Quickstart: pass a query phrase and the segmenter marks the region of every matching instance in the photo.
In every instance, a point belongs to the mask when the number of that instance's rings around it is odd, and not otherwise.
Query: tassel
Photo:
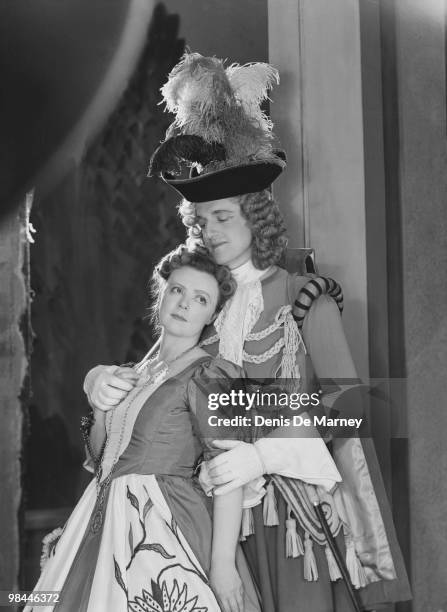
[[[254,534],[254,522],[252,510],[251,508],[244,508],[242,516],[242,536],[245,540],[247,536]]]
[[[318,580],[318,571],[315,556],[313,550],[313,543],[308,532],[305,533],[304,552],[304,579],[308,581],[314,581]]]
[[[286,533],[286,557],[291,558],[289,557],[296,558],[304,554],[304,550],[301,538],[296,528],[296,521],[292,515],[292,509],[289,504],[287,508]]]
[[[292,518],[286,520],[286,557],[291,558],[289,557],[296,558],[304,554],[304,550],[303,546],[302,541],[296,529],[296,520]]]
[[[301,378],[299,368],[296,359],[296,354],[301,345],[306,354],[306,349],[300,333],[291,314],[287,313],[284,322],[284,346],[280,369],[282,378],[290,379],[294,379],[295,384],[298,384]]]
[[[346,550],[346,563],[352,584],[357,589],[358,589],[366,586],[368,582],[365,570],[360,561],[357,555],[355,548],[353,539],[351,537],[345,538]]]
[[[325,552],[329,570],[330,580],[334,582],[342,578],[342,575],[332,552],[327,544],[325,547]]]
[[[279,525],[279,520],[275,495],[274,491],[273,482],[271,481],[267,486],[263,504],[263,520],[265,526],[275,526]]]

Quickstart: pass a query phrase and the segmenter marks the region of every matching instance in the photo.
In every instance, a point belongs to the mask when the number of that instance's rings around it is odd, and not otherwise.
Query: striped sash
[[[321,295],[325,294],[333,298],[337,304],[341,314],[343,310],[343,295],[341,287],[335,280],[319,276],[308,281],[301,289],[294,303],[293,310],[293,316],[300,330],[303,326],[305,317],[311,307],[313,302]]]

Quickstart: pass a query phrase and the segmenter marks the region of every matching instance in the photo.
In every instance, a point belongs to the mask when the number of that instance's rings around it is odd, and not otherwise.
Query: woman
[[[228,269],[217,264],[204,252],[181,246],[163,259],[155,270],[157,323],[161,331],[159,342],[134,369],[138,379],[131,393],[115,408],[105,411],[94,407],[94,418],[87,444],[91,461],[96,467],[96,480],[91,483],[73,512],[47,562],[36,587],[37,591],[61,591],[55,610],[92,612],[130,610],[220,612],[259,611],[256,594],[245,567],[243,555],[239,554],[236,570],[236,552],[241,520],[241,489],[217,499],[213,507],[213,526],[203,493],[193,484],[194,466],[202,450],[209,459],[214,453],[207,442],[208,392],[229,392],[235,379],[242,377],[241,369],[222,359],[214,359],[197,346],[204,326],[212,322],[234,290],[234,282]]]
[[[278,76],[273,68],[264,64],[225,67],[222,61],[190,53],[173,69],[162,91],[168,110],[176,114],[166,138],[151,158],[151,174],[158,174],[185,198],[179,210],[192,240],[203,240],[218,263],[228,265],[237,281],[237,291],[202,337],[204,349],[243,366],[249,377],[261,381],[281,377],[308,393],[320,386],[317,379],[350,380],[350,386],[333,385],[323,399],[324,407],[344,416],[362,416],[355,370],[339,317],[342,301],[340,288],[331,279],[309,279],[289,274],[278,265],[286,247],[285,230],[280,212],[268,188],[285,167],[285,154],[273,147],[272,125],[259,106]],[[252,486],[246,494],[246,505],[254,505],[252,517],[244,521],[247,539],[245,552],[260,589],[264,612],[312,612],[347,611],[353,609],[325,536],[314,515],[312,503],[315,497],[326,505],[330,527],[345,558],[350,577],[366,610],[411,597],[373,447],[369,440],[345,439],[347,431],[323,431],[332,441],[333,452],[343,480],[333,495],[327,495],[339,478],[317,438],[281,439],[276,436],[289,436],[288,431],[276,431],[253,443],[222,441],[215,446],[230,449],[202,468],[202,481],[206,489],[218,486],[215,495],[244,485],[264,474],[273,475],[266,491]],[[97,367],[86,378],[86,391],[97,404],[117,401],[132,389],[132,381],[123,381],[107,368]],[[190,165],[190,176],[180,174],[186,162]],[[264,509],[258,504],[264,493]]]

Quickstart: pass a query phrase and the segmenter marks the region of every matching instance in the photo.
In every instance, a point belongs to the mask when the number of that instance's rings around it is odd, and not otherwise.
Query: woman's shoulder
[[[196,367],[193,374],[193,379],[204,379],[227,378],[245,378],[244,370],[238,365],[219,356],[212,356],[203,351],[203,355]]]
[[[194,414],[200,414],[203,407],[209,407],[209,400],[223,395],[229,395],[234,390],[238,391],[245,386],[245,375],[243,369],[237,365],[227,360],[220,357],[213,357],[209,356],[201,361],[197,365],[186,387],[186,400],[189,404]]]

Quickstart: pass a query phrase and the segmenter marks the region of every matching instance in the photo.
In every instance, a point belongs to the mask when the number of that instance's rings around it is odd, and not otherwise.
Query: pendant
[[[99,509],[94,513],[93,518],[91,525],[91,532],[95,534],[99,532],[101,528],[103,519],[103,515],[102,510]]]

